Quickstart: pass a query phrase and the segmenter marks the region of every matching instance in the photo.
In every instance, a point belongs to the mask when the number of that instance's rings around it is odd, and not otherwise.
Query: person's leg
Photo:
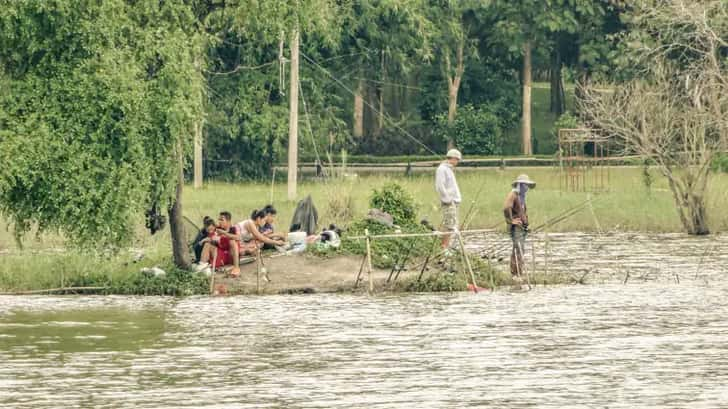
[[[513,277],[517,277],[519,274],[519,268],[517,262],[517,249],[518,247],[516,235],[516,228],[514,225],[510,225],[510,234],[512,242],[512,250],[510,260],[510,267],[511,273]]]
[[[240,255],[239,248],[237,244],[238,243],[231,243],[230,249],[230,253],[232,257],[232,263],[235,268],[239,268],[239,259]]]
[[[453,205],[442,205],[442,227],[441,231],[444,233],[450,233],[454,232],[457,228],[457,206]],[[444,234],[441,239],[442,250],[445,250],[449,248],[452,234]]]
[[[233,267],[230,272],[231,277],[237,277],[240,275],[240,271],[239,264],[240,260],[238,243],[232,241],[229,251],[230,256]]]
[[[515,237],[514,244],[516,248],[516,263],[518,275],[521,276],[524,272],[523,254],[525,247],[525,230],[519,226],[515,226]]]
[[[210,243],[205,243],[202,249],[200,259],[200,263],[209,263],[210,261],[214,256],[213,251],[216,251],[216,247],[211,245]]]
[[[195,262],[199,263],[201,260],[202,251],[204,246],[198,243],[196,243],[193,248],[195,256]]]

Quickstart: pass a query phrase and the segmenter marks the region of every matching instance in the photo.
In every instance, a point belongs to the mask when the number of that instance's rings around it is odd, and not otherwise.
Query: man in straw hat
[[[507,195],[503,209],[506,222],[509,226],[511,238],[513,243],[513,249],[511,255],[510,266],[513,277],[520,281],[524,269],[523,256],[526,236],[528,229],[528,219],[526,201],[526,194],[529,189],[535,188],[536,183],[529,179],[527,175],[521,174],[512,183],[512,189]]]
[[[447,152],[446,160],[441,163],[436,170],[435,187],[441,203],[442,219],[441,232],[453,232],[457,230],[458,222],[458,208],[462,200],[459,188],[454,173],[454,169],[462,159],[462,154],[456,149],[452,149]],[[442,249],[449,249],[451,235],[442,235]]]

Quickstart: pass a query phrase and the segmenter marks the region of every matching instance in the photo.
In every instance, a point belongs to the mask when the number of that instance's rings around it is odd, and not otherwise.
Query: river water
[[[158,298],[154,297],[0,297],[0,408],[179,408],[460,408],[464,407],[629,408],[724,408],[728,406],[728,288],[724,275],[727,238],[705,241],[666,236],[651,245],[638,236],[586,240],[567,234],[536,240],[535,254],[549,253],[551,269],[589,270],[599,285],[537,287],[526,293],[505,290],[483,293],[384,295],[319,294],[296,296]],[[486,248],[500,239],[485,237],[475,250]],[[635,277],[623,284],[625,271]],[[613,256],[620,248],[627,253]]]
[[[541,287],[527,293],[435,294],[392,296],[326,295],[172,299],[121,297],[0,297],[0,408],[104,407],[113,408],[206,407],[336,408],[581,407],[728,407],[728,286],[696,283],[666,283]]]

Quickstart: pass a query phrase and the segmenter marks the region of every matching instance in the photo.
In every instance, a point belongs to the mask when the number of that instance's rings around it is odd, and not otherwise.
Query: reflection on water
[[[529,293],[435,294],[377,297],[350,295],[328,295],[169,299],[62,297],[0,297],[0,407],[38,408],[71,407],[143,408],[171,407],[381,408],[506,407],[728,407],[728,285],[716,281],[708,285],[696,281],[682,284],[664,283],[537,288]],[[71,346],[47,347],[46,339],[59,339]]]
[[[53,353],[63,354],[102,351],[118,351],[144,348],[152,345],[164,334],[164,312],[159,310],[143,311],[132,311],[116,308],[100,308],[98,309],[63,309],[59,311],[47,311],[19,310],[0,316],[0,350],[19,355]]]

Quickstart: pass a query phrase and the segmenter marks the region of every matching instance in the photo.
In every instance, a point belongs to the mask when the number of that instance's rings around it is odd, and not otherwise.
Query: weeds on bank
[[[4,262],[0,267],[0,292],[11,292],[74,287],[104,287],[97,293],[106,294],[169,295],[176,296],[199,294],[207,294],[209,290],[209,279],[199,274],[176,269],[169,258],[161,258],[151,257],[138,263],[131,261],[131,256],[124,253],[114,256],[100,256],[70,252],[60,254],[31,254],[3,256]],[[140,272],[141,268],[158,266],[167,273],[158,277]]]

